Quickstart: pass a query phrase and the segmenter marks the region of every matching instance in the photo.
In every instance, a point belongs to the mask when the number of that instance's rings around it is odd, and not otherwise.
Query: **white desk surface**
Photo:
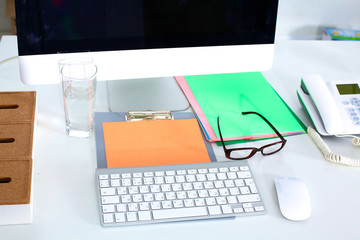
[[[249,160],[251,167],[264,201],[267,211],[267,215],[241,218],[158,224],[127,227],[105,228],[100,226],[95,194],[94,173],[96,166],[95,144],[94,137],[87,139],[66,137],[60,85],[25,86],[20,82],[17,59],[0,65],[0,91],[24,91],[33,90],[37,91],[38,113],[34,187],[34,215],[32,224],[0,226],[0,240],[29,239],[157,239],[302,239],[360,239],[360,169],[337,165],[325,161],[320,152],[307,135],[289,137],[286,147],[277,154],[265,157],[259,154]],[[289,41],[280,41],[276,43],[273,69],[263,73],[299,117],[308,125],[309,121],[298,102],[295,91],[300,81],[301,76],[310,73],[319,73],[327,80],[360,79],[360,42]],[[284,219],[279,210],[273,180],[275,175],[292,176],[300,178],[306,182],[312,200],[312,215],[307,221],[295,222]],[[350,139],[325,138],[333,151],[354,157],[360,157],[360,149],[351,146]],[[3,37],[0,47],[0,61],[17,54],[15,39]],[[106,111],[107,107],[105,85],[101,82],[98,86],[97,111]],[[217,154],[222,158],[220,150],[214,146]]]

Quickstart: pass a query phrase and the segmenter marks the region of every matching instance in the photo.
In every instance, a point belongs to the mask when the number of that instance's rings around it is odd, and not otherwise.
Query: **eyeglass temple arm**
[[[256,112],[242,112],[243,115],[251,114],[255,114],[262,118],[274,131],[278,136],[280,139],[284,141],[285,139],[283,137],[276,129],[265,117],[260,114]]]
[[[219,119],[220,118],[218,115],[217,120],[219,132],[219,134],[221,141],[224,151],[225,153],[227,151],[227,147],[226,149],[223,138],[221,132],[220,128]]]

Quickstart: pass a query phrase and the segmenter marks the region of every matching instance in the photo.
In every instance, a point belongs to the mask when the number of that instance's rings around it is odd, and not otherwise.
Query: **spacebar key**
[[[185,217],[189,217],[204,216],[208,215],[206,208],[207,207],[193,207],[189,208],[170,209],[158,210],[153,210],[153,217],[155,220],[168,219],[181,218]]]

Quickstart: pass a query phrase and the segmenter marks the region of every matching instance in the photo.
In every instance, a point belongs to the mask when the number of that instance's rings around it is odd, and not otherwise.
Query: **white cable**
[[[18,58],[18,56],[12,56],[14,57],[10,57],[5,59],[1,61],[0,60],[0,65],[2,65],[10,61]]]
[[[322,139],[321,137],[314,128],[310,127],[308,127],[308,133],[309,135],[325,157],[325,159],[331,162],[337,163],[354,167],[360,167],[360,159],[356,159],[347,157],[332,153],[330,149],[327,145]],[[360,140],[357,136],[355,142],[360,142]],[[353,140],[353,145],[354,143],[354,138]]]
[[[360,138],[356,136],[352,135],[334,135],[337,137],[350,137],[354,138],[352,140],[352,144],[355,146],[360,147]]]

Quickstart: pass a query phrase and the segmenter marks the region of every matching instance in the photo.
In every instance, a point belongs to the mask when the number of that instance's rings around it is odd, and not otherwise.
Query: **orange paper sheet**
[[[107,164],[108,168],[130,167],[160,165],[183,164],[192,163],[211,162],[207,151],[196,119],[182,119],[180,120],[161,120],[147,121],[125,122],[103,122],[103,129]]]

